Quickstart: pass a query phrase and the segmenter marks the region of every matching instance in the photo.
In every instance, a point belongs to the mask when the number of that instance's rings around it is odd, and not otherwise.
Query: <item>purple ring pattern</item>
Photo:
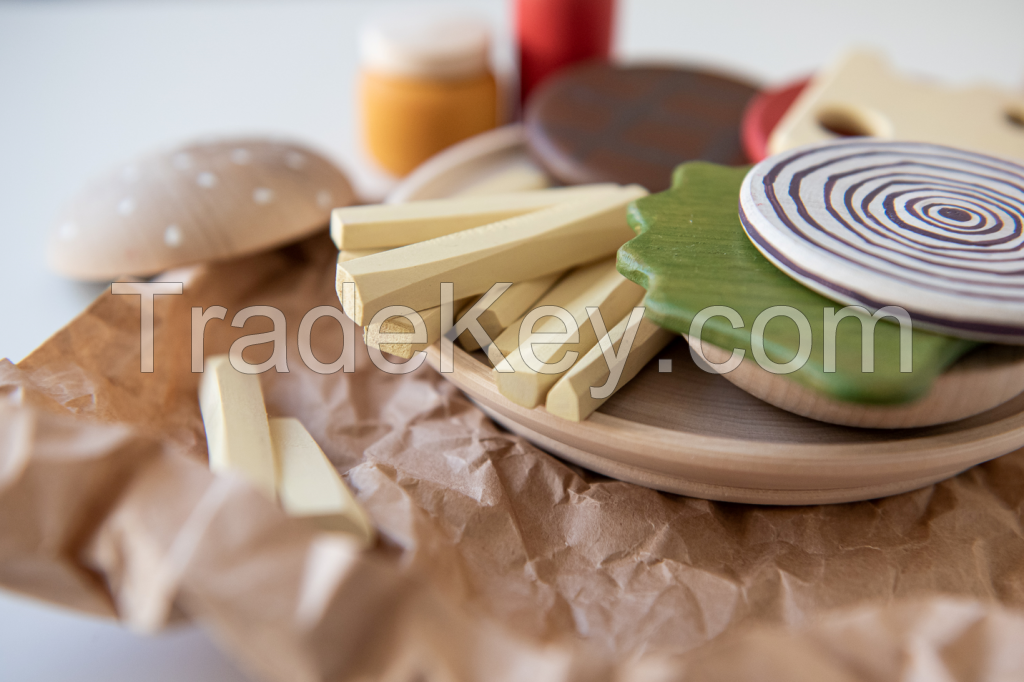
[[[914,320],[959,335],[1024,344],[1024,166],[991,156],[929,144],[858,139],[807,146],[768,158],[750,170],[741,191],[739,212],[746,234],[761,252],[791,276],[830,298],[874,308],[898,304],[910,312]]]

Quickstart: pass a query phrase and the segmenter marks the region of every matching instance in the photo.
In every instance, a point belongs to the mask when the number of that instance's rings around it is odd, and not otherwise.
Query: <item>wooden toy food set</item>
[[[764,93],[724,75],[667,66],[579,65],[547,78],[527,103],[524,124],[495,129],[448,146],[478,124],[455,126],[444,142],[413,139],[386,121],[413,92],[446,120],[447,90],[473,80],[475,112],[495,112],[484,31],[458,49],[418,40],[421,31],[388,25],[365,34],[364,112],[376,158],[399,175],[415,166],[434,142],[448,148],[413,170],[382,206],[354,206],[346,179],[326,161],[302,148],[245,141],[193,147],[133,164],[84,196],[55,233],[52,260],[67,275],[101,278],[120,272],[149,274],[174,265],[253,251],[296,238],[323,224],[330,205],[340,304],[372,348],[414,361],[420,354],[496,421],[553,453],[601,473],[667,491],[741,503],[808,504],[864,499],[918,488],[1024,445],[1024,311],[1019,257],[1024,221],[1024,168],[1004,157],[1024,157],[1024,132],[1012,122],[1017,100],[989,89],[957,93],[900,81],[869,55],[855,53],[807,81]],[[259,395],[219,360],[202,395],[213,465],[242,472],[293,513],[318,516],[369,541],[373,532],[341,481],[323,477],[323,460],[300,425],[267,423]],[[166,209],[176,202],[223,207],[218,187],[248,221],[244,235],[200,227],[210,222]],[[132,215],[145,223],[109,257],[89,256],[101,230],[129,229]],[[261,214],[280,202],[287,227],[264,235]],[[923,123],[921,113],[941,105],[945,114]],[[881,138],[839,139],[853,132]]]
[[[550,451],[602,473],[670,491],[727,500],[784,504],[835,502],[884,495],[921,486],[1024,443],[1021,392],[1024,388],[1024,351],[1015,346],[980,346],[972,341],[915,329],[912,338],[913,371],[904,373],[899,366],[900,327],[892,322],[878,322],[874,335],[876,373],[861,372],[861,354],[839,353],[834,374],[823,372],[821,315],[832,302],[787,276],[762,255],[745,234],[736,207],[746,170],[703,164],[682,165],[670,191],[633,200],[629,219],[640,234],[619,249],[619,271],[647,287],[645,325],[635,326],[632,349],[611,399],[594,400],[588,388],[604,385],[610,370],[581,310],[588,304],[601,309],[612,348],[626,335],[630,307],[641,301],[599,261],[566,275],[533,305],[559,304],[574,314],[581,328],[581,344],[546,350],[545,361],[556,361],[561,350],[576,349],[581,355],[569,372],[542,380],[520,366],[511,381],[495,369],[485,353],[455,348],[454,372],[446,375],[494,419]],[[696,367],[685,342],[664,331],[688,331],[692,315],[711,304],[730,305],[749,322],[772,305],[788,305],[805,312],[815,328],[811,362],[790,375],[771,374],[748,360],[726,378],[746,391]],[[348,215],[355,235],[376,221],[384,228],[398,217],[428,225],[441,211],[473,210],[475,199],[422,201],[402,206],[336,210],[334,238],[344,247]],[[705,324],[705,348],[743,346],[750,355],[750,327],[736,331],[719,317]],[[768,327],[765,346],[788,359],[798,344],[791,328]],[[492,344],[515,366],[521,332],[515,323]],[[598,214],[603,204],[593,198],[574,201],[565,196],[567,212]],[[838,348],[860,345],[858,324],[837,327]],[[362,272],[349,261],[339,264],[339,281],[361,285]],[[526,206],[544,191],[494,197],[495,208],[515,200]],[[574,189],[614,202],[619,188],[599,186]],[[533,220],[572,223],[546,209],[534,208]],[[509,220],[460,232],[467,239],[508,224]],[[552,267],[538,259],[528,259],[531,277]],[[440,348],[427,347],[428,362],[441,369]],[[436,251],[447,237],[420,244],[418,250]],[[459,296],[460,272],[448,269]],[[712,351],[705,356],[716,364],[724,360]],[[546,190],[553,199],[566,190]],[[480,293],[480,283],[466,292]],[[405,271],[424,267],[419,261]],[[454,246],[445,255],[464,250]]]
[[[562,276],[533,306],[563,304],[581,328],[579,345],[548,346],[542,359],[553,363],[571,348],[580,354],[572,368],[556,378],[512,379],[494,367],[498,356],[515,365],[530,334],[564,326],[542,322],[520,335],[524,315],[491,344],[502,356],[457,347],[452,380],[495,420],[550,451],[602,473],[670,491],[734,501],[797,504],[863,499],[918,487],[1023,445],[1024,352],[1011,322],[1022,308],[1015,298],[1016,242],[1024,216],[1024,169],[1011,162],[944,146],[849,140],[771,157],[752,170],[694,163],[679,166],[670,190],[630,201],[627,218],[638,235],[618,249],[618,272],[646,288],[644,321],[630,326],[628,303],[610,304],[614,290],[601,288],[600,261]],[[574,84],[610,67],[592,66],[569,70],[540,89],[527,117],[526,142],[546,169],[560,179],[615,180],[596,171],[556,169],[598,167],[576,148],[561,146],[562,160],[552,160],[545,148],[554,115],[547,114],[544,92],[556,100],[560,86],[587,102],[587,91]],[[606,382],[610,367],[582,310],[587,303],[564,293],[578,280],[592,307],[609,312],[607,343],[614,350],[631,327],[633,346],[612,398],[593,399],[588,390]],[[775,122],[786,119],[830,72],[783,89],[753,110],[763,146]],[[685,337],[674,341],[665,329],[687,336],[697,312],[718,305],[738,311],[742,326],[722,316],[709,317],[691,351],[700,364],[728,365],[734,347],[746,354],[735,369],[718,378],[697,368]],[[810,323],[808,362],[788,372],[785,366],[805,341],[794,321],[774,320],[760,329],[763,346],[754,347],[751,324],[775,306],[797,311]],[[835,326],[831,361],[826,354],[824,315],[847,304],[864,306],[854,320]],[[484,282],[464,278],[461,262],[428,282],[451,277],[457,296],[482,293]],[[907,337],[897,317],[873,322],[870,313],[895,304],[908,309],[914,324]],[[360,283],[374,271],[351,260],[339,265],[339,282]],[[411,272],[439,261],[413,261],[397,254],[376,256],[382,262],[401,262],[404,287]],[[552,274],[539,244],[522,278]],[[465,160],[468,168],[508,163],[484,154]],[[577,218],[557,217],[548,209],[527,215],[571,224]],[[431,213],[444,202],[411,203],[410,211]],[[438,369],[443,365],[438,345],[427,347],[428,360]],[[594,199],[578,202],[576,210],[598,212],[603,204]],[[468,231],[508,229],[508,220]],[[334,218],[341,225],[355,209],[340,209]],[[615,190],[598,186],[587,189],[610,197]],[[869,373],[862,366],[865,351],[875,364]],[[449,241],[445,256],[465,253]],[[440,253],[441,242],[419,251]],[[429,192],[404,198],[439,197]],[[911,360],[903,365],[903,343]],[[873,332],[864,337],[864,318]]]
[[[126,276],[24,361],[0,364],[0,586],[152,630],[195,620],[261,679],[510,680],[719,679],[907,678],[1016,677],[1024,598],[1024,358],[1020,245],[1024,237],[1024,157],[981,143],[1016,131],[1021,96],[927,85],[847,56],[806,78],[758,90],[741,77],[693,66],[609,61],[611,0],[516,0],[525,93],[520,122],[497,127],[511,101],[500,60],[488,58],[488,27],[476,21],[376,22],[361,46],[334,42],[326,49],[360,51],[361,93],[349,93],[370,157],[356,161],[392,167],[394,187],[381,204],[355,194],[393,181],[369,172],[355,184],[316,147],[253,137],[204,141],[126,162],[79,195],[54,227],[51,261],[70,276],[98,280]],[[911,134],[916,110],[973,121],[971,134]],[[821,139],[770,151],[770,142],[800,129]]]

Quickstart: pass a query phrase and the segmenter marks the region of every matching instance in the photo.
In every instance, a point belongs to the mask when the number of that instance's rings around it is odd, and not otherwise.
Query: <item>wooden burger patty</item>
[[[601,63],[590,63],[569,69],[547,81],[528,102],[525,119],[529,148],[548,172],[566,184],[608,182],[640,184],[652,192],[668,189],[674,168],[684,161],[701,160],[730,165],[746,163],[740,137],[740,125],[747,102],[758,92],[752,85],[735,79],[703,71],[662,66],[620,66]]]

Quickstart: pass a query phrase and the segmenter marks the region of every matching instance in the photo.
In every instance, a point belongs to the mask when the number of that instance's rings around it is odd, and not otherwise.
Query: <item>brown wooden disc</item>
[[[758,92],[753,85],[734,78],[705,71],[665,66],[625,66],[602,63],[590,63],[568,69],[545,82],[529,100],[525,117],[528,143],[532,153],[552,176],[569,185],[600,182],[637,183],[653,192],[668,189],[674,168],[684,161],[701,160],[733,166],[747,163],[741,142],[740,127],[746,104]]]

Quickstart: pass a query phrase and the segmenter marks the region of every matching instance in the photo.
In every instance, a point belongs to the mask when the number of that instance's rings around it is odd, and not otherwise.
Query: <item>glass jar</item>
[[[455,143],[496,126],[498,121],[498,95],[496,82],[489,65],[490,36],[486,24],[470,16],[447,13],[415,13],[381,18],[365,27],[361,36],[360,106],[363,136],[367,151],[382,168],[398,176],[407,174],[426,159]]]

